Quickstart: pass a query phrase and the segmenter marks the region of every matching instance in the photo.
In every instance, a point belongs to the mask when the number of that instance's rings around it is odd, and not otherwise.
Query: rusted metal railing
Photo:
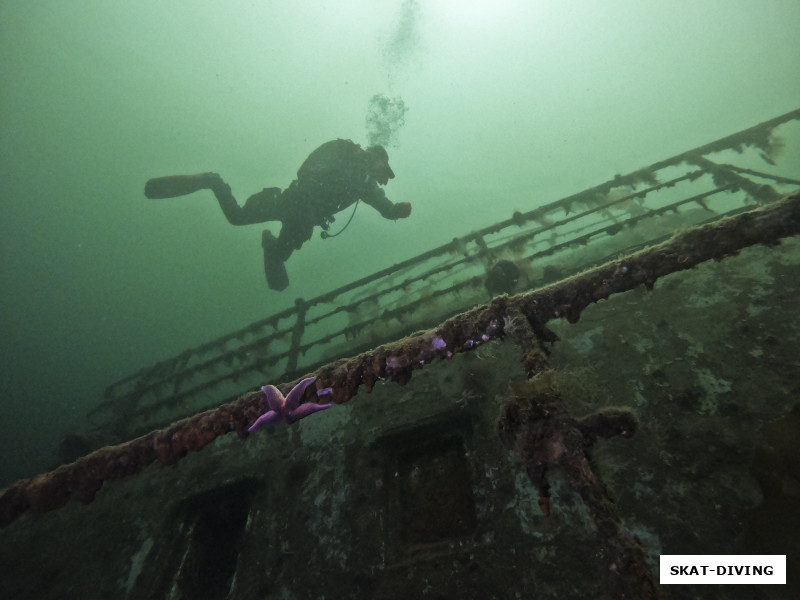
[[[212,341],[141,370],[108,386],[104,400],[89,415],[91,422],[120,441],[211,406],[267,381],[288,381],[342,356],[351,355],[434,324],[502,292],[513,293],[545,285],[604,261],[666,239],[678,228],[702,224],[769,203],[800,185],[798,165],[780,166],[781,134],[792,143],[800,144],[796,128],[800,109],[747,129],[591,188],[508,218],[309,300],[298,299],[293,306]],[[503,267],[512,270],[497,286],[489,276],[494,272],[504,276]],[[741,158],[745,165],[721,162]],[[765,169],[753,169],[753,163],[765,164]]]

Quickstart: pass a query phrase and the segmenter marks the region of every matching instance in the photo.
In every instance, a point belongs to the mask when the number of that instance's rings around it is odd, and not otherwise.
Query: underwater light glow
[[[515,21],[529,17],[532,10],[540,14],[542,6],[550,6],[550,3],[530,2],[519,0],[447,0],[424,6],[424,14],[436,14],[436,20],[449,26],[463,31],[490,30],[502,29]]]

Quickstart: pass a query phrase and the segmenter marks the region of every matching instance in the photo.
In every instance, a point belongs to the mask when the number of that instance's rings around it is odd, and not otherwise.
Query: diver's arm
[[[386,196],[383,190],[377,184],[373,182],[361,199],[367,204],[374,208],[386,219],[393,219],[405,218],[409,216],[411,212],[411,204],[406,202],[396,203],[389,200]]]

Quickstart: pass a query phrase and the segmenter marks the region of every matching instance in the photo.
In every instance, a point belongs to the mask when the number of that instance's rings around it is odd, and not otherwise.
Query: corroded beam
[[[596,439],[616,436],[631,437],[637,428],[637,421],[633,413],[620,408],[605,409],[579,420],[572,418],[563,407],[559,390],[553,382],[552,371],[547,371],[519,386],[504,401],[497,424],[499,437],[506,447],[516,452],[528,477],[539,493],[539,505],[544,515],[550,514],[548,473],[554,469],[564,470],[570,488],[580,496],[589,511],[603,548],[610,597],[619,598],[655,599],[659,597],[652,573],[647,564],[645,552],[639,543],[624,532],[620,519],[604,485],[595,472],[590,459],[590,450]]]
[[[316,372],[318,389],[329,387],[333,390],[326,398],[342,404],[355,396],[362,384],[369,392],[377,381],[388,380],[405,385],[415,371],[437,358],[448,358],[456,353],[469,351],[491,340],[513,335],[515,319],[524,318],[540,339],[555,339],[546,328],[546,323],[559,317],[575,323],[588,305],[643,284],[651,290],[657,279],[671,273],[692,268],[703,261],[734,255],[744,248],[758,243],[775,245],[781,238],[800,234],[800,192],[794,192],[767,206],[682,232],[666,242],[597,267],[544,288],[510,297],[504,296],[449,319],[434,329],[417,333],[395,342],[321,368]],[[91,502],[104,482],[136,474],[156,460],[168,465],[177,462],[191,450],[199,450],[221,435],[234,431],[244,437],[248,426],[267,408],[261,391],[249,391],[234,402],[183,420],[120,445],[105,447],[53,471],[17,482],[0,492],[0,526],[5,526],[29,509],[44,511],[61,508],[74,493],[84,502]],[[528,371],[535,370],[536,356],[525,358]],[[276,386],[284,393],[288,393],[295,381]],[[317,398],[312,387],[307,391],[306,402]]]

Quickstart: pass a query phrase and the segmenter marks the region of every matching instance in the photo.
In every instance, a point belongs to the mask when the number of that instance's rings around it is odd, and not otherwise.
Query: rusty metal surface
[[[414,371],[434,361],[477,349],[490,340],[511,337],[518,340],[520,328],[525,338],[529,326],[539,340],[552,341],[556,338],[546,327],[548,321],[563,318],[575,323],[585,308],[598,300],[644,285],[649,288],[663,276],[693,267],[710,259],[721,259],[754,244],[776,245],[782,238],[800,233],[800,192],[796,192],[766,206],[685,231],[665,242],[532,292],[496,298],[490,303],[452,317],[431,330],[419,332],[352,358],[323,366],[316,370],[317,389],[332,387],[331,397],[335,403],[345,403],[354,396],[362,385],[369,391],[380,380],[394,381],[402,385],[409,381]],[[177,462],[191,450],[199,450],[221,435],[234,431],[244,437],[247,428],[266,407],[261,392],[249,392],[234,402],[180,421],[123,444],[103,448],[55,471],[17,482],[0,493],[0,525],[7,525],[27,510],[47,511],[63,506],[74,493],[84,502],[91,502],[104,482],[136,474],[156,460],[168,465]],[[530,375],[538,368],[535,357],[524,351],[521,361]],[[294,381],[276,386],[285,394],[293,386]],[[305,397],[315,399],[313,387]]]
[[[668,238],[675,230],[705,223],[768,203],[800,186],[800,171],[780,163],[779,155],[800,143],[796,132],[800,109],[758,125],[569,196],[508,218],[310,300],[298,299],[294,306],[174,357],[142,369],[107,387],[104,400],[89,415],[90,421],[112,439],[103,443],[122,441],[219,404],[221,399],[236,397],[241,391],[267,382],[293,380],[340,357],[358,353],[421,329],[427,329],[502,292],[515,293],[547,285],[590,267]],[[517,279],[505,288],[487,285],[488,273],[502,263],[517,271]],[[533,196],[530,202],[538,206],[542,200]]]

